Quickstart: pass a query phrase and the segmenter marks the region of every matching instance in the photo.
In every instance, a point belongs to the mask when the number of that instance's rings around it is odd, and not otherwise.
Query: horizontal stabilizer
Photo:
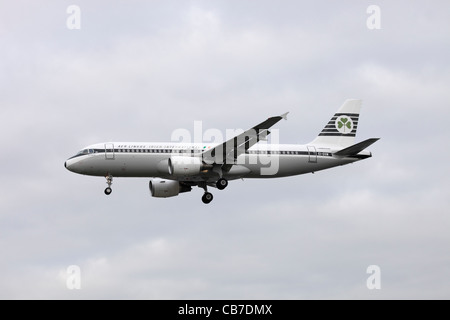
[[[335,155],[340,156],[352,156],[357,154],[371,145],[380,139],[381,138],[371,138],[358,143],[351,146],[343,149],[335,153]]]

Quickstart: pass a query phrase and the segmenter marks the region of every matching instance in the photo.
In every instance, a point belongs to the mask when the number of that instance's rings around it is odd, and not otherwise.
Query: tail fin
[[[309,144],[318,145],[330,145],[342,147],[350,146],[354,144],[362,101],[354,99],[348,99],[344,103],[334,115],[321,132],[316,139],[315,139]]]

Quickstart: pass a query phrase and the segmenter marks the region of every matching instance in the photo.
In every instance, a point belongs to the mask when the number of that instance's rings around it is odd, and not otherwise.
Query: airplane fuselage
[[[174,176],[169,173],[167,160],[171,157],[177,156],[201,158],[204,151],[215,146],[203,144],[153,143],[114,142],[116,143],[104,143],[92,145],[85,148],[76,155],[68,159],[65,164],[66,168],[74,172],[86,175],[98,176],[131,177],[158,177],[181,181],[204,181],[208,174],[200,175],[190,175]],[[279,144],[273,145],[269,144],[262,146],[255,146],[249,149],[246,153],[239,156],[230,171],[222,174],[229,180],[244,178],[270,178],[291,176],[314,172],[357,161],[371,156],[371,152],[365,151],[360,152],[358,156],[348,157],[335,156],[333,148],[322,148],[313,146],[289,144]]]

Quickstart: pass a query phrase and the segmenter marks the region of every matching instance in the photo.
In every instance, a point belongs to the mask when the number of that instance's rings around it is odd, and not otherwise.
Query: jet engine
[[[172,180],[168,180],[157,178],[153,178],[155,179],[150,179],[149,186],[150,192],[153,197],[157,197],[164,198],[176,196],[182,192],[188,192],[192,190],[191,186],[183,184],[177,181]]]
[[[201,159],[197,157],[175,156],[168,159],[168,170],[170,175],[181,176],[190,176],[199,174],[202,169],[203,171],[203,165]]]

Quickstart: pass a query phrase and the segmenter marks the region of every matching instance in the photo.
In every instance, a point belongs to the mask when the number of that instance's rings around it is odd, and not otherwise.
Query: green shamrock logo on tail
[[[345,133],[349,133],[352,131],[353,127],[353,123],[350,117],[346,116],[341,116],[337,118],[336,123],[336,127],[338,131],[345,134]]]

